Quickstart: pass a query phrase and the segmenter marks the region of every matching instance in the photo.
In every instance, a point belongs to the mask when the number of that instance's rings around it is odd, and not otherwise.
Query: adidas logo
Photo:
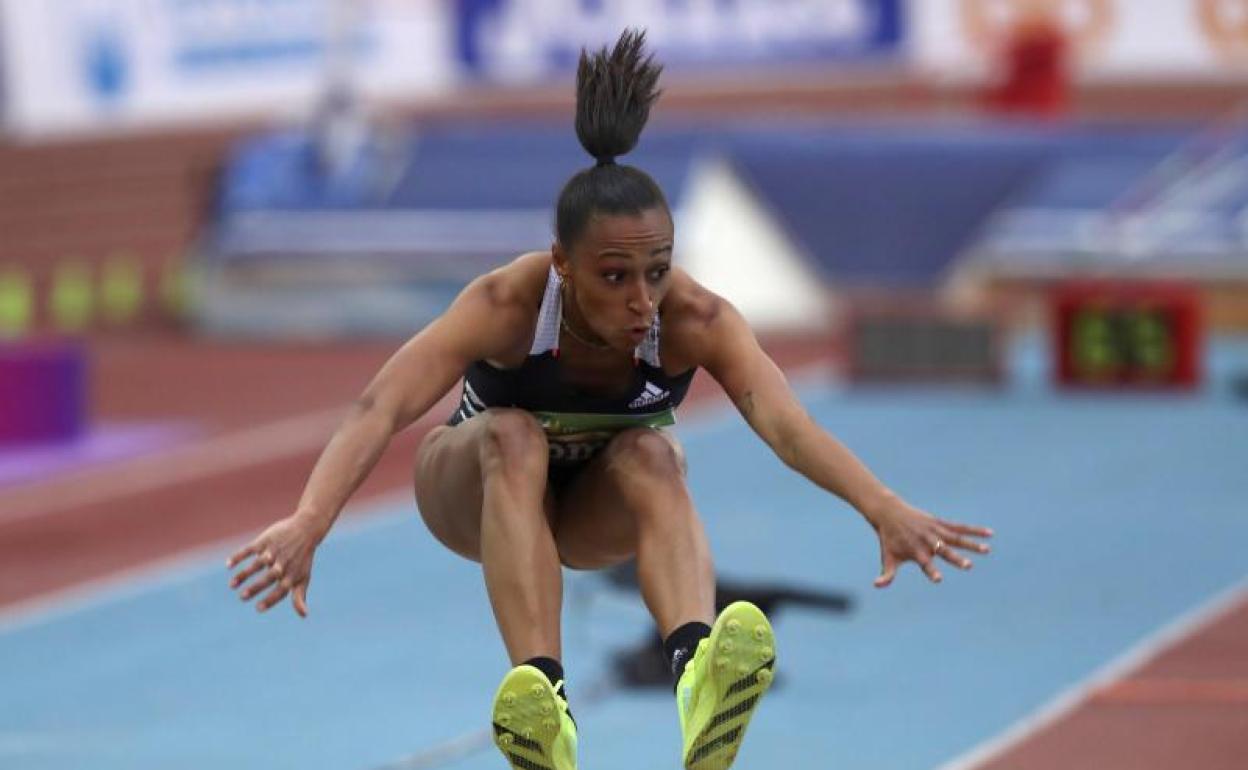
[[[647,381],[643,392],[627,406],[631,409],[637,409],[657,403],[669,397],[671,392],[659,388],[652,383]]]
[[[689,650],[683,647],[678,649],[673,653],[672,666],[673,673],[682,670],[682,663],[689,654]]]

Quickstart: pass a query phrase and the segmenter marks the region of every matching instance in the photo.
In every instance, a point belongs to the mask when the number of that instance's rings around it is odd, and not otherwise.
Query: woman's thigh
[[[572,480],[555,502],[555,534],[560,557],[565,565],[577,569],[598,569],[621,563],[636,555],[639,511],[635,502],[638,490],[659,495],[676,487],[685,488],[685,463],[683,450],[676,438],[666,431],[651,429],[631,429],[618,435],[590,461],[585,469]],[[652,441],[661,436],[662,443]]]
[[[488,411],[454,426],[443,425],[433,428],[425,437],[417,450],[414,475],[415,497],[421,516],[430,532],[447,548],[468,559],[480,562],[481,546],[481,519],[483,503],[482,443],[487,439],[488,422],[494,416]],[[553,520],[553,499],[548,489],[543,497],[543,510],[548,521]]]

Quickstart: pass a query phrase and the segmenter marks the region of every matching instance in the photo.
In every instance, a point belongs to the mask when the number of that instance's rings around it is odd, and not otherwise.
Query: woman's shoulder
[[[474,280],[461,296],[461,300],[477,308],[471,318],[478,319],[468,332],[479,334],[483,340],[484,359],[501,369],[518,365],[527,353],[531,345],[551,264],[550,252],[534,252],[522,255]]]
[[[475,282],[488,299],[495,308],[530,309],[536,314],[544,293],[552,260],[550,251],[526,253],[478,278]]]
[[[726,300],[708,289],[679,267],[672,267],[672,284],[663,302],[662,315],[664,327],[679,328],[687,332],[710,326],[726,305]]]
[[[712,343],[716,333],[717,321],[729,306],[726,300],[698,282],[684,270],[674,267],[672,271],[672,285],[663,301],[662,312],[663,355],[665,363],[670,363],[677,369],[686,369],[701,365],[705,350]]]

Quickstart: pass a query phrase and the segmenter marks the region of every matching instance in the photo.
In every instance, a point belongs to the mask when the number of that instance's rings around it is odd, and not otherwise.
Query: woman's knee
[[[612,473],[627,476],[631,479],[646,477],[652,480],[668,479],[683,482],[685,470],[685,460],[683,451],[675,440],[658,430],[649,428],[638,428],[625,431],[616,436],[604,451],[608,453],[606,460],[607,467]]]
[[[498,472],[509,474],[519,474],[545,477],[548,458],[548,443],[543,429],[537,419],[527,412],[519,409],[504,408],[488,410],[476,418],[483,420],[483,436],[480,447],[480,459],[483,473]]]

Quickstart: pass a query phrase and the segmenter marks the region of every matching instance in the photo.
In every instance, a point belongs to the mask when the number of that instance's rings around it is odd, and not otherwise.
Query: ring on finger
[[[932,549],[934,553],[940,553],[943,548],[945,547],[945,543],[938,537],[933,544]]]

